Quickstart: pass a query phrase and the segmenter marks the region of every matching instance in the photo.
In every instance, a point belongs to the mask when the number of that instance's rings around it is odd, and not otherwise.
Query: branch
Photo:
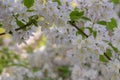
[[[109,60],[111,60],[111,58],[105,53],[104,52],[105,57]]]
[[[21,27],[15,29],[15,31],[18,31],[22,29],[27,27],[28,26],[32,25],[34,23],[30,22],[25,25]]]
[[[7,34],[4,32],[2,33],[0,33],[0,36]]]
[[[84,33],[79,27],[78,29],[78,25],[77,27],[74,22],[69,21],[70,24],[83,34],[84,36],[89,37],[86,33]],[[105,57],[109,60],[111,60],[111,58],[105,53],[104,52]]]
[[[77,27],[74,22],[69,21],[69,23],[79,31],[85,36],[88,38],[89,36],[85,33],[79,28],[78,29],[78,25]]]
[[[18,31],[22,29],[27,27],[28,26],[32,25],[33,24],[32,20],[31,22],[29,22],[25,25],[21,27],[15,29],[15,31]],[[0,36],[7,34],[4,32],[2,33],[0,33]],[[8,33],[13,34],[11,32]]]

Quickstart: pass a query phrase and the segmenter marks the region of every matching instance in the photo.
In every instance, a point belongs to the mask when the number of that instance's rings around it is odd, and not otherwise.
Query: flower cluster
[[[117,3],[112,0],[30,0],[34,2],[33,6],[26,4],[27,0],[5,0],[0,2],[0,10],[3,12],[0,12],[0,21],[5,29],[7,33],[11,34],[16,41],[21,42],[25,42],[29,45],[35,47],[32,47],[33,50],[30,52],[25,51],[24,49],[23,53],[27,53],[27,60],[29,66],[25,68],[26,67],[9,67],[4,69],[1,75],[1,80],[58,80],[120,80],[120,40],[119,36],[120,32],[120,5],[119,7],[120,2]],[[29,41],[26,41],[35,31],[39,32],[34,34],[40,37],[33,36]],[[43,44],[41,48],[41,42],[44,37]],[[40,46],[35,50],[36,46]],[[33,54],[28,54],[28,53],[32,53]]]

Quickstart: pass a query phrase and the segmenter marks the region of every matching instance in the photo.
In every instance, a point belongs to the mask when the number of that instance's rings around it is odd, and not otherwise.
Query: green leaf
[[[84,40],[86,37],[83,33],[78,30],[77,32],[76,30],[76,36],[81,35]],[[83,27],[81,28],[80,28],[84,33],[84,27]]]
[[[82,32],[78,31],[76,32],[76,36],[81,35],[81,33]]]
[[[0,29],[2,27],[2,23],[0,23]]]
[[[16,22],[18,26],[23,27],[25,24],[21,21],[17,19],[16,18]]]
[[[107,22],[105,21],[98,21],[97,24],[103,25],[107,25]]]
[[[95,39],[97,35],[97,31],[93,31],[93,35]]]
[[[76,21],[80,19],[84,14],[84,11],[79,12],[78,10],[75,10],[70,13],[70,17],[71,21]]]
[[[78,30],[76,33],[76,36],[83,34]],[[79,29],[83,30],[81,31],[84,31],[84,27],[83,27]]]
[[[118,16],[120,19],[120,11],[118,11]]]
[[[2,73],[4,66],[2,65],[0,65],[0,75]]]
[[[13,15],[14,19],[15,17],[16,23],[19,27],[23,27],[25,25],[22,20],[20,22],[19,18],[18,20],[19,14],[14,15],[13,13]]]
[[[32,68],[32,72],[37,72],[41,69],[38,68]]]
[[[107,26],[105,27],[109,30],[112,30],[113,32],[113,29],[117,27],[117,23],[116,19],[113,18],[112,17],[110,22],[103,21],[99,21],[96,23],[102,25]]]
[[[105,59],[104,55],[99,55],[99,60],[102,62],[108,62],[106,58]]]
[[[86,21],[91,21],[91,19],[87,17],[83,16],[80,18]]]
[[[94,32],[92,31],[94,30],[90,27],[86,27],[88,30],[89,28],[90,33]]]
[[[38,26],[38,22],[37,19],[38,21],[38,16],[36,15],[31,16],[29,18],[29,22],[27,23],[32,23],[33,25],[37,27]]]
[[[8,50],[10,49],[6,47],[2,47],[0,50],[0,74],[4,68],[9,66],[14,63],[15,63],[16,60],[18,63],[19,59],[19,56],[15,53],[13,52],[15,51]]]
[[[59,75],[64,78],[68,77],[70,74],[70,72],[69,67],[65,66],[60,66],[59,68],[58,66]]]
[[[118,49],[111,44],[113,43],[109,43],[109,44],[112,48],[114,51],[114,52],[118,53]]]
[[[53,2],[57,2],[59,4],[57,5],[62,5],[60,1],[61,0],[52,0]]]
[[[38,27],[38,23],[37,20],[32,20],[34,25],[34,26]]]
[[[89,29],[90,33],[94,36],[95,39],[97,35],[97,31],[94,31],[91,27],[87,27],[85,28]]]
[[[107,28],[108,30],[112,30],[113,32],[113,29],[117,27],[117,21],[113,18],[111,18],[111,21],[107,23]]]
[[[34,25],[34,26],[38,27],[38,24],[36,20],[35,19],[33,23]]]
[[[34,0],[23,0],[24,5],[28,8],[31,8],[33,6],[34,2]]]
[[[120,0],[109,0],[115,4],[119,4]]]
[[[74,10],[75,11],[79,11],[79,8],[75,7]]]
[[[32,10],[28,9],[27,12],[34,12],[36,10]]]
[[[105,53],[106,53],[106,54],[110,59],[112,57],[112,53],[110,49],[107,49]]]

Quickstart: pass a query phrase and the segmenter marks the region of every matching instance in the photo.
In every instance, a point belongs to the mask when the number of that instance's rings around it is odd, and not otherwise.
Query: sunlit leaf
[[[87,17],[83,16],[80,18],[86,21],[91,21],[91,19]]]
[[[113,17],[110,22],[107,23],[107,28],[108,30],[112,30],[117,27],[117,22]]]
[[[33,6],[34,2],[34,0],[23,0],[24,5],[28,8],[31,8]]]
[[[25,24],[21,21],[17,19],[16,18],[16,22],[18,26],[23,27]]]
[[[84,14],[84,11],[79,12],[78,10],[75,10],[70,13],[70,17],[71,21],[76,21],[80,19]]]
[[[115,4],[119,4],[120,0],[109,0]]]
[[[106,49],[106,52],[105,52],[108,57],[111,58],[112,57],[112,53],[110,49]]]
[[[111,44],[113,43],[109,43],[109,44],[116,53],[118,53],[118,49]]]
[[[99,55],[99,60],[102,62],[108,62],[104,55]]]
[[[57,2],[59,4],[57,5],[62,5],[60,1],[61,0],[53,0],[53,2]]]
[[[97,24],[103,25],[107,25],[107,22],[105,21],[98,21]]]

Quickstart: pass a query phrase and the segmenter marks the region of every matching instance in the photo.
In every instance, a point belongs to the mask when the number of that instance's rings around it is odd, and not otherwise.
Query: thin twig
[[[4,32],[2,33],[0,33],[0,36],[7,34]]]
[[[105,57],[109,60],[111,60],[111,58],[105,53],[104,52]]]
[[[25,25],[21,27],[15,29],[15,31],[18,31],[22,29],[27,27],[28,26],[32,25],[33,23],[34,22],[30,22]],[[2,33],[0,33],[0,36],[3,35],[7,34],[4,32]],[[9,33],[10,33],[10,32],[9,31]]]
[[[18,31],[22,29],[27,27],[28,26],[32,25],[34,23],[30,22],[32,23],[27,23],[27,24],[21,27],[15,29],[15,31]]]
[[[70,21],[68,22],[79,31],[85,36],[88,38],[89,36],[85,33],[79,28],[78,27],[78,26],[74,25],[76,24]],[[104,52],[105,57],[109,60],[111,60],[111,58],[105,53]]]
[[[78,29],[78,25],[77,27],[73,22],[69,21],[69,23],[79,31],[85,36],[88,38],[89,36],[85,33],[79,28]]]

